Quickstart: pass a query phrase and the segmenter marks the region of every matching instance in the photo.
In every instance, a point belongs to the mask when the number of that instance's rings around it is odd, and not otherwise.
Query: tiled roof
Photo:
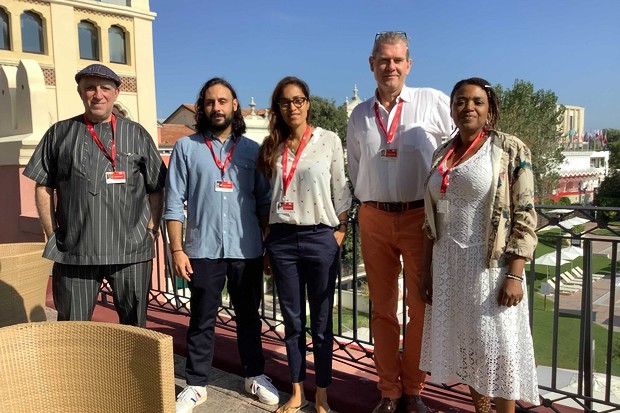
[[[185,125],[169,124],[162,124],[161,129],[161,133],[160,146],[173,146],[177,140],[185,136],[195,133],[195,131]]]
[[[256,109],[255,111],[257,116],[265,117],[268,110],[269,109]],[[242,108],[242,114],[244,117],[244,118],[250,115],[251,111],[251,109]]]
[[[182,105],[182,106],[194,113],[195,113],[195,105],[193,104],[186,104],[188,103]]]

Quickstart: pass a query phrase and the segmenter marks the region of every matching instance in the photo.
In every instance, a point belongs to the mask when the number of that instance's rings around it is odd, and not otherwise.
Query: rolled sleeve
[[[537,236],[535,232],[537,221],[537,216],[534,205],[534,184],[530,149],[520,142],[515,149],[516,153],[511,164],[511,198],[512,228],[508,238],[506,252],[530,259],[532,258],[537,244]]]
[[[145,185],[147,193],[153,193],[162,191],[165,185],[167,172],[166,167],[152,138],[145,129],[143,131],[144,135],[145,145],[147,148],[145,172]]]
[[[185,153],[182,140],[179,140],[175,145],[170,159],[166,182],[165,205],[163,218],[166,220],[174,220],[184,222],[185,218],[184,207],[188,194],[188,173],[185,159]]]

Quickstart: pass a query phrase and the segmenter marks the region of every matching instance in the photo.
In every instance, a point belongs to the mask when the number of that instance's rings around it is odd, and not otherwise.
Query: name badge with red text
[[[276,203],[276,212],[279,214],[290,214],[294,212],[294,203],[289,201],[281,201]]]
[[[398,155],[398,151],[399,150],[395,149],[385,148],[387,149],[381,149],[380,152],[380,156],[382,159],[393,160],[397,159]]]
[[[233,182],[228,180],[223,179],[215,182],[215,191],[218,192],[233,192]]]
[[[112,172],[106,172],[106,184],[122,184],[126,183],[126,173],[123,171],[114,171]]]

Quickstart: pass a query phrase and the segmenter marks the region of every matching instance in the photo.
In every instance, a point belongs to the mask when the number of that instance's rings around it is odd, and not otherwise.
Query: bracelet
[[[523,281],[523,277],[512,273],[507,273],[505,274],[506,278],[519,281]]]
[[[173,254],[177,252],[183,251],[183,249],[177,249],[175,250],[171,250],[171,254]]]

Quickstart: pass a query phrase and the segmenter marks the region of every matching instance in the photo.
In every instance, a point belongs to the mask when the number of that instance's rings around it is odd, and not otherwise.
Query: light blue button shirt
[[[207,137],[212,143],[213,150],[223,164],[228,154],[236,143],[231,161],[225,171],[225,179],[233,182],[233,192],[215,192],[216,182],[222,179],[221,173],[202,135],[197,133],[183,138],[176,142],[170,159],[166,185],[164,219],[186,222],[184,251],[191,258],[204,258],[213,259],[226,258],[249,259],[263,255],[262,236],[259,217],[268,215],[271,197],[270,185],[263,175],[256,170],[256,162],[260,146],[255,142],[243,136],[234,140],[231,136],[223,143],[212,136]],[[185,214],[185,203],[188,209]]]

